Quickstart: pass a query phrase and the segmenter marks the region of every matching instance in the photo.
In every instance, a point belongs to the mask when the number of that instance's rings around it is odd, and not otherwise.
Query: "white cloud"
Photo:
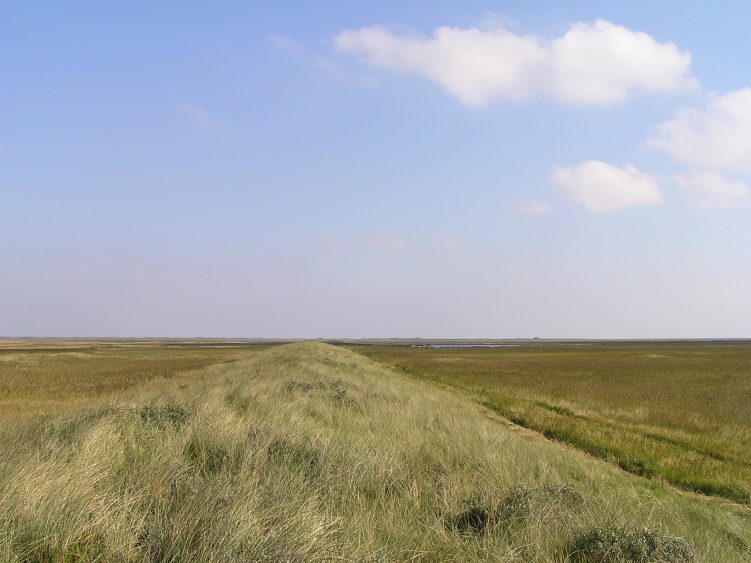
[[[610,212],[626,207],[644,205],[657,205],[665,200],[654,178],[638,171],[635,167],[628,165],[622,169],[604,162],[591,160],[571,167],[555,167],[552,176],[553,180],[571,200],[584,206],[594,213]]]
[[[445,232],[441,232],[441,244],[444,249],[449,250],[455,250],[459,249],[459,243]]]
[[[672,43],[660,43],[647,34],[630,30],[604,20],[573,24],[562,37],[550,40],[531,35],[520,35],[501,28],[490,29],[438,27],[430,38],[420,35],[399,35],[380,25],[354,30],[345,30],[334,37],[334,44],[339,51],[360,56],[363,61],[375,67],[421,75],[439,84],[467,105],[477,107],[484,106],[495,100],[526,100],[535,96],[547,96],[565,103],[578,104],[605,104],[623,101],[632,90],[659,92],[674,92],[695,88],[697,84],[690,71],[691,56],[687,51],[681,51]]]
[[[690,73],[691,55],[686,51],[680,51],[674,43],[659,43],[648,34],[633,31],[604,20],[598,20],[593,23],[575,23],[564,36],[552,42],[554,96],[562,101],[570,103],[610,103],[623,101],[632,90],[641,90],[647,92],[672,92],[689,90],[698,87],[698,82]]]
[[[714,97],[704,109],[691,108],[682,110],[671,120],[659,125],[659,135],[649,140],[651,146],[664,149],[677,161],[699,167],[717,170],[751,172],[751,87],[741,90]]]
[[[741,181],[728,179],[721,175],[713,172],[694,172],[694,173],[677,177],[677,181],[681,186],[689,191],[696,205],[702,208],[733,208],[743,203],[749,196],[749,188]]]
[[[545,62],[545,49],[536,38],[520,37],[503,30],[488,32],[472,29],[465,30],[443,27],[436,30],[433,38],[429,39],[419,36],[399,37],[381,25],[352,31],[346,30],[335,36],[335,45],[340,51],[362,55],[366,62],[374,66],[395,70],[420,74],[440,84],[467,105],[480,106],[487,104],[492,98],[521,99],[528,97],[536,90],[534,69]],[[514,56],[496,56],[501,53],[512,54]]]
[[[534,215],[540,215],[549,214],[551,211],[551,206],[547,201],[537,200],[532,200],[530,201],[517,203],[514,207],[514,211],[519,214]]]
[[[408,252],[411,248],[408,242],[404,239],[396,235],[384,233],[380,233],[371,238],[371,245],[380,250],[391,252],[404,253]]]

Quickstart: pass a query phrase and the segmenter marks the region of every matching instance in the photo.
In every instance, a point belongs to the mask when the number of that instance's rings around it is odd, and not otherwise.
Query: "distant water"
[[[409,347],[416,348],[498,348],[517,347],[524,346],[521,344],[504,344],[482,343],[471,343],[467,344],[413,344]]]

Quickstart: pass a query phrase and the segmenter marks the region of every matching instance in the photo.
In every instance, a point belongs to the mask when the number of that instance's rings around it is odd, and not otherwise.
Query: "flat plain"
[[[437,378],[393,368],[341,347],[317,342],[270,345],[128,342],[5,350],[0,377],[12,394],[0,419],[0,558],[7,562],[93,561],[489,561],[690,563],[751,561],[751,508],[746,504],[678,489],[656,476],[639,476],[509,420],[488,400]],[[401,350],[408,358],[425,357],[422,350]],[[26,404],[32,412],[22,416],[15,412]],[[548,366],[567,365],[552,357]]]
[[[58,414],[89,406],[134,386],[171,378],[191,370],[219,363],[235,361],[267,346],[266,344],[228,341],[79,340],[46,339],[40,340],[0,340],[0,420],[11,418],[22,419],[37,415]]]

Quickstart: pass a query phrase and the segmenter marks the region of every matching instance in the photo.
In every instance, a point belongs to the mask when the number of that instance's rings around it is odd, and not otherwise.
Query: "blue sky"
[[[679,2],[331,2],[132,2],[118,7],[80,2],[29,2],[0,4],[0,336],[528,337],[751,337],[751,71],[748,2],[725,2],[721,7]]]

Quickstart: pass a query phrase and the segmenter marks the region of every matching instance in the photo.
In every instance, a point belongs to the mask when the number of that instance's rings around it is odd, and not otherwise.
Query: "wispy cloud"
[[[393,234],[383,233],[379,233],[370,239],[371,245],[375,248],[383,251],[401,253],[408,253],[411,249],[411,245],[403,238]]]
[[[308,49],[301,43],[293,38],[283,34],[268,34],[267,41],[272,48],[278,52],[288,56],[298,57],[305,60],[314,68],[334,79],[355,84],[362,86],[371,87],[376,86],[378,82],[377,78],[359,73],[354,73],[350,70],[342,66],[330,58],[318,52]]]
[[[445,232],[441,232],[441,244],[444,249],[449,250],[457,250],[460,246],[457,240],[450,236]]]
[[[549,214],[552,210],[551,206],[547,201],[541,200],[530,200],[532,201],[520,202],[514,205],[514,210],[517,214],[528,215],[542,215]]]
[[[506,14],[499,12],[491,12],[493,11],[487,13],[482,20],[482,27],[489,30],[497,30],[501,29],[510,30],[520,29],[520,22],[514,18]]]
[[[233,135],[237,133],[236,129],[221,123],[207,110],[194,104],[187,102],[182,102],[175,107],[175,112],[182,116],[195,126],[205,131],[225,135]]]
[[[679,184],[690,193],[692,199],[699,208],[733,208],[739,206],[748,200],[751,193],[747,185],[738,180],[732,180],[713,172],[696,172],[686,175],[681,175],[676,178]]]
[[[327,251],[333,254],[339,254],[345,250],[345,245],[339,238],[332,236],[324,236],[321,240],[321,246]]]
[[[292,55],[306,55],[307,51],[300,43],[287,35],[274,33],[266,35],[266,39],[269,45],[276,50],[281,53]]]

